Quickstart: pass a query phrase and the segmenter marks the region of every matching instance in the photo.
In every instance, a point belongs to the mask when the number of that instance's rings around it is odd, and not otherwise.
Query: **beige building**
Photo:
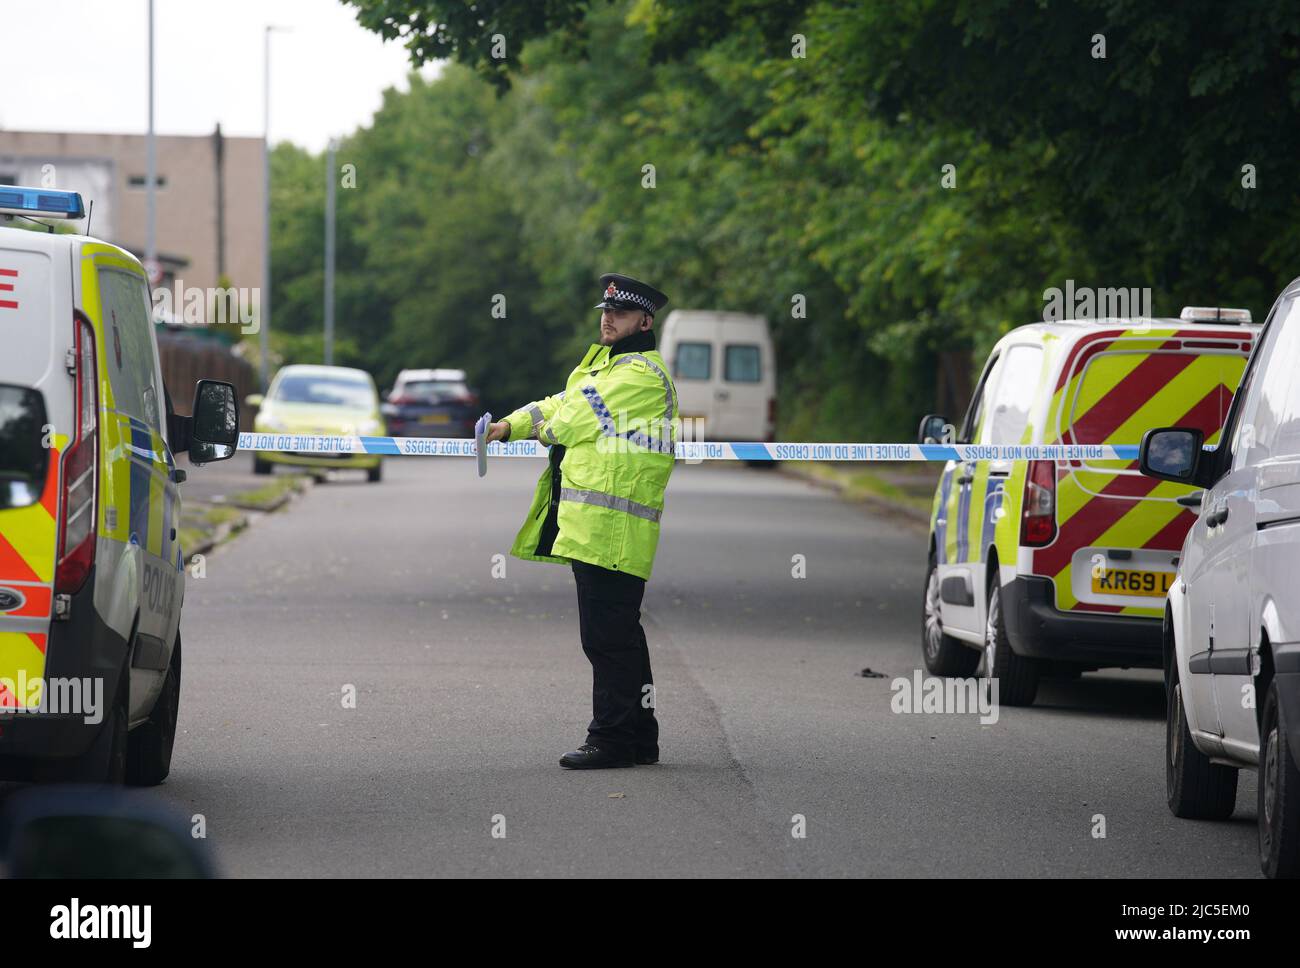
[[[185,287],[214,288],[223,274],[234,287],[259,288],[262,283],[263,229],[263,139],[223,137],[219,128],[210,136],[157,136],[157,249],[164,272],[163,286],[179,281]],[[90,234],[125,247],[143,259],[146,245],[146,137],[142,135],[0,131],[0,183],[80,191],[88,206],[94,201]]]

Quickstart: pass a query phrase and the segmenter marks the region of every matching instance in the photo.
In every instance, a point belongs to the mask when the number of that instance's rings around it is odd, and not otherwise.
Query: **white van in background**
[[[671,368],[678,398],[678,409],[684,426],[682,437],[720,441],[774,441],[776,413],[776,370],[773,344],[765,317],[726,311],[704,310],[674,310],[664,321],[658,349]]]

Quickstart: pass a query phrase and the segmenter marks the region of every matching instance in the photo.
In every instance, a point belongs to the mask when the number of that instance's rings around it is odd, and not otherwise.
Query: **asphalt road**
[[[891,682],[920,666],[919,631],[925,531],[778,473],[724,465],[678,466],[670,485],[658,560],[642,609],[655,669],[663,761],[655,766],[611,771],[565,772],[556,758],[582,742],[590,712],[590,669],[579,646],[573,578],[567,568],[505,558],[505,577],[492,576],[524,515],[541,461],[496,459],[482,481],[468,459],[390,459],[381,485],[338,475],[212,554],[205,578],[187,582],[182,708],[172,776],[156,794],[203,818],[222,872],[237,876],[634,875],[1255,876],[1255,776],[1243,773],[1236,816],[1223,825],[1176,820],[1164,804],[1162,693],[1157,672],[1111,672],[1046,685],[1032,709],[1004,709],[990,726],[969,715],[893,713]],[[356,687],[356,708],[343,707],[347,686]],[[791,836],[801,815],[807,836]]]

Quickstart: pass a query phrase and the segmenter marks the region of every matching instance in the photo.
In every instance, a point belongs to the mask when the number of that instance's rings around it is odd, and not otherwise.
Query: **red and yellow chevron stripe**
[[[17,706],[38,695],[15,694],[14,687],[23,692],[19,683],[44,677],[47,631],[30,631],[33,619],[49,622],[57,551],[59,486],[61,456],[67,437],[59,436],[51,450],[45,485],[39,502],[30,506],[0,511],[0,585],[8,585],[21,593],[25,601],[19,608],[0,614],[0,706]]]
[[[1198,330],[1194,347],[1175,330],[1160,330],[1134,338],[1132,333],[1105,331],[1075,345],[1064,367],[1054,395],[1057,435],[1053,443],[1133,443],[1148,429],[1161,426],[1193,426],[1204,431],[1207,443],[1216,443],[1250,349],[1250,333]],[[1078,601],[1072,583],[1072,557],[1079,549],[1096,547],[1177,551],[1196,516],[1171,500],[1192,488],[1157,481],[1138,474],[1135,462],[1109,461],[1058,465],[1057,502],[1058,535],[1051,545],[1033,551],[1032,573],[1053,578],[1057,609],[1159,616],[1161,610],[1147,605],[1128,606]]]

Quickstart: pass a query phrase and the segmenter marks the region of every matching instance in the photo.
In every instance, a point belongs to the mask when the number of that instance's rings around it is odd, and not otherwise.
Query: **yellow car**
[[[285,433],[354,436],[383,435],[385,431],[376,387],[369,373],[355,368],[318,365],[289,365],[277,372],[265,396],[253,395],[246,398],[247,405],[259,408],[253,425],[255,433]],[[370,454],[330,454],[259,451],[254,454],[254,473],[270,475],[276,463],[316,469],[365,469],[370,482],[380,482],[382,474],[382,456]]]

